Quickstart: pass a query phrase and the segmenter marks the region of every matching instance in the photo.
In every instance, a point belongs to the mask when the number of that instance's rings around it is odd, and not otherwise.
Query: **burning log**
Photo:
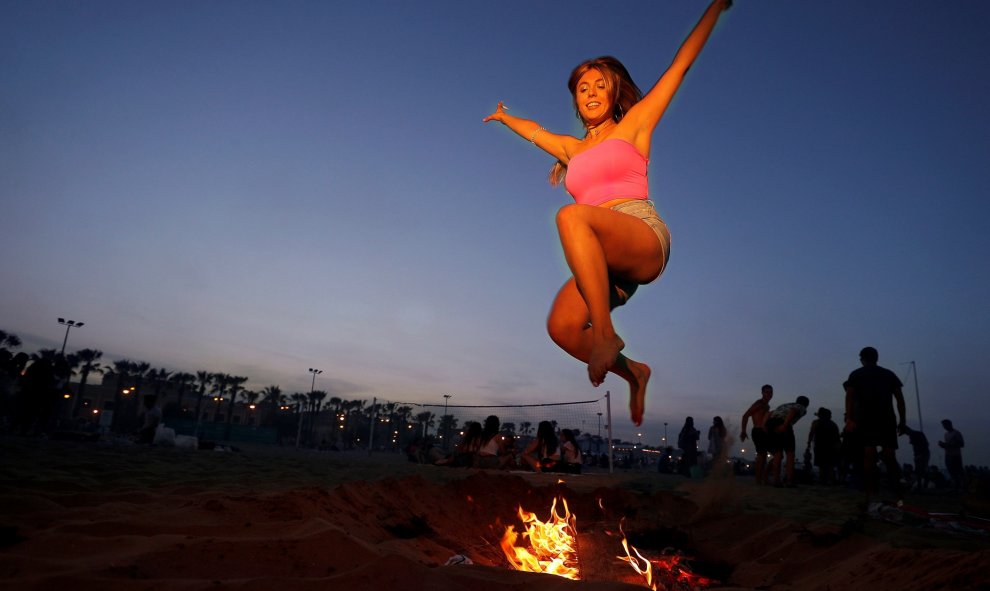
[[[519,505],[518,514],[525,529],[518,535],[513,525],[508,526],[500,542],[503,552],[515,569],[524,571],[551,574],[574,580],[580,579],[577,564],[576,539],[576,516],[570,513],[566,500],[561,498],[565,515],[560,515],[557,511],[557,499],[555,498],[551,507],[550,516],[547,521],[542,521],[533,513],[526,511]],[[528,541],[528,547],[517,545],[520,537]]]

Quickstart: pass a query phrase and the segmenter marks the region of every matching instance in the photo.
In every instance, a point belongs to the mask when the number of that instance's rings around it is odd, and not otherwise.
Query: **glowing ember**
[[[550,517],[546,522],[539,520],[535,514],[525,511],[520,505],[518,512],[524,528],[520,537],[528,540],[529,547],[517,546],[516,543],[520,536],[513,525],[508,526],[500,542],[503,551],[514,568],[523,571],[552,574],[570,579],[579,580],[579,574],[577,566],[576,539],[576,517],[569,512],[566,499],[561,498],[564,510],[564,516],[559,515],[557,511],[557,499],[554,499],[550,512]]]
[[[682,563],[682,558],[679,554],[663,555],[652,560],[646,558],[633,546],[629,544],[623,531],[622,546],[627,555],[616,557],[629,563],[636,572],[644,577],[647,586],[655,591],[659,589],[665,591],[694,590],[713,585],[717,581],[692,573],[687,564]]]

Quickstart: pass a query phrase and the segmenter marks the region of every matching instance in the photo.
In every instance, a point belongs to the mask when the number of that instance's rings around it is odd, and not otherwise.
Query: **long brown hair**
[[[606,89],[613,105],[612,119],[617,123],[642,97],[642,92],[634,82],[625,66],[617,59],[611,56],[602,56],[584,62],[575,67],[569,78],[567,86],[573,97],[576,117],[580,118],[580,113],[577,107],[576,87],[581,77],[590,70],[596,70],[601,73],[606,85]],[[549,181],[551,185],[559,185],[563,180],[566,174],[566,167],[561,161],[557,161],[551,169],[549,175]]]

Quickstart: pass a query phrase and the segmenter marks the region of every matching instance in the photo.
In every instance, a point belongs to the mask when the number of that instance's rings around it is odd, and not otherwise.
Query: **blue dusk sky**
[[[614,376],[593,389],[582,365],[557,349],[545,334],[545,317],[556,291],[568,276],[552,219],[570,197],[544,180],[553,160],[499,124],[481,122],[498,102],[556,132],[581,134],[565,84],[571,68],[586,58],[609,54],[622,60],[643,90],[651,88],[707,5],[702,1],[562,2],[69,1],[17,0],[0,3],[0,328],[21,337],[28,352],[63,343],[58,316],[86,323],[69,334],[68,349],[100,348],[107,362],[127,357],[178,372],[204,370],[249,376],[249,390],[276,384],[288,393],[310,389],[309,367],[324,369],[315,386],[339,397],[432,403],[501,404],[590,400],[612,391],[615,435],[658,444],[665,421],[673,435],[689,414],[703,430],[720,414],[737,434],[741,415],[767,382],[776,387],[775,405],[804,394],[842,420],[843,383],[867,344],[904,381],[910,425],[918,427],[918,393],[908,362],[915,361],[924,429],[932,440],[941,438],[940,418],[952,418],[967,440],[965,462],[990,464],[987,364],[990,360],[990,202],[990,3],[976,0],[782,2],[740,0],[723,18],[655,132],[650,163],[650,194],[673,233],[672,258],[661,280],[643,288],[614,317],[631,356],[653,367],[644,427],[633,428],[626,413],[625,383]],[[814,417],[810,413],[798,426],[799,441]],[[900,458],[909,462],[910,448],[902,438]]]

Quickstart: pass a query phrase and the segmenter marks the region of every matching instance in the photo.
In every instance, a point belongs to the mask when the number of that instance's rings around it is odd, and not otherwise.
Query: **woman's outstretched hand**
[[[502,101],[499,101],[497,105],[496,110],[490,115],[484,118],[482,122],[497,121],[502,122],[506,111],[508,110]]]

